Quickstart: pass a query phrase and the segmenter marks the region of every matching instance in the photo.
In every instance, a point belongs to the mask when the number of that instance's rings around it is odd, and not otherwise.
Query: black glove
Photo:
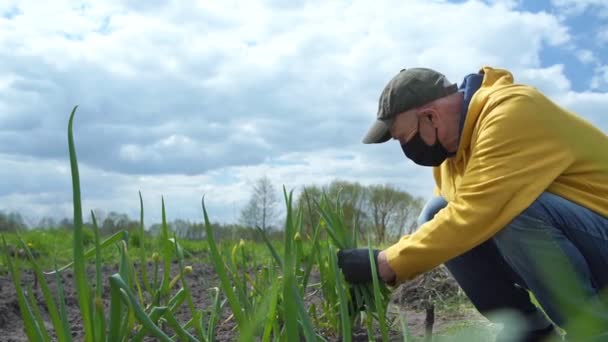
[[[357,248],[355,249],[344,249],[337,252],[338,261],[338,265],[345,277],[346,281],[352,284],[357,284],[371,282],[372,280],[372,272],[369,255],[369,248]],[[378,267],[377,260],[380,250],[372,250],[373,254],[373,258],[377,272],[375,276],[379,279],[381,279],[378,272]]]

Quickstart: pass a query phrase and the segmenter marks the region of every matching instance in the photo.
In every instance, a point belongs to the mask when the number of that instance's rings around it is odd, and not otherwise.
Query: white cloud
[[[503,6],[507,9],[514,9],[522,5],[523,1],[524,0],[486,0],[485,3],[496,5]]]
[[[592,77],[590,84],[590,89],[595,90],[603,88],[608,85],[608,65],[601,65],[595,68],[593,79]]]
[[[67,0],[46,4],[34,1],[4,2],[0,5],[0,161],[16,166],[3,172],[6,179],[27,179],[27,183],[0,186],[0,206],[39,215],[69,213],[70,193],[69,174],[56,171],[67,164],[65,130],[72,105],[80,104],[74,127],[79,160],[84,171],[83,193],[87,207],[138,213],[137,191],[142,191],[150,215],[160,215],[160,196],[164,194],[174,217],[200,218],[200,196],[207,193],[210,210],[223,220],[231,220],[248,195],[249,183],[267,173],[277,188],[284,184],[289,188],[340,178],[365,183],[391,183],[420,196],[429,196],[432,180],[428,169],[421,169],[406,161],[398,146],[364,146],[359,142],[375,115],[379,93],[389,79],[403,67],[428,66],[442,71],[455,83],[485,64],[514,70],[516,80],[527,81],[579,108],[584,97],[571,92],[564,70],[569,65],[542,65],[540,56],[544,47],[566,48],[572,44],[570,29],[553,14],[524,12],[519,1],[471,1],[459,4],[437,1],[328,2],[319,0],[291,2],[199,2],[186,5],[180,2],[84,2],[77,5]],[[601,111],[584,107],[584,112],[596,119]],[[581,51],[580,60],[591,61],[594,54]],[[594,106],[605,105],[599,99]],[[22,184],[40,184],[36,188]]]
[[[577,51],[576,55],[579,60],[580,61],[584,64],[597,64],[599,61],[598,56],[597,58],[593,51],[585,49],[580,49],[582,50]]]
[[[598,43],[603,44],[607,44],[608,42],[608,26],[604,26],[604,27],[599,28],[596,35],[596,40],[597,38]]]
[[[551,3],[559,9],[563,13],[567,15],[579,15],[585,11],[594,9],[596,15],[604,16],[608,15],[608,3],[604,0],[551,0]]]
[[[565,107],[572,110],[586,119],[603,131],[604,133],[608,134],[608,116],[605,114],[608,109],[608,93],[604,92],[585,91],[580,93],[574,92],[569,92],[556,98],[556,101]]]
[[[556,96],[564,93],[570,90],[571,86],[570,82],[564,74],[564,65],[560,64],[544,68],[525,69],[513,76],[516,77],[516,82],[525,83],[535,86],[540,90],[550,96]]]

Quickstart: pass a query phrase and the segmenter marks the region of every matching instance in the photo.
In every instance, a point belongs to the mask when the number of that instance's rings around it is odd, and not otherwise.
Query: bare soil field
[[[480,341],[487,340],[487,336],[497,329],[475,311],[465,298],[459,304],[445,305],[438,305],[436,300],[433,329],[434,340],[451,340],[449,336],[465,326],[485,331],[485,337],[480,337]],[[9,274],[1,274],[0,279],[0,341],[27,341],[19,308],[14,285]],[[426,315],[425,307],[429,302],[420,293],[423,284],[409,283],[394,290],[391,307],[405,310],[411,336],[418,340],[424,340]],[[195,306],[200,309],[211,305],[210,289],[219,283],[216,273],[211,265],[203,264],[192,264],[193,272],[186,277],[190,287]],[[67,270],[61,274],[64,284],[67,312],[74,341],[82,341],[84,334],[74,281],[71,270]],[[225,305],[217,327],[216,341],[234,341],[236,336],[235,323],[231,318],[228,305]],[[52,333],[52,325],[39,286],[34,287],[36,282],[32,272],[21,272],[22,284],[32,284],[33,292],[48,330]],[[187,305],[183,305],[176,317],[180,322],[185,322],[191,318]],[[458,290],[455,284],[435,284],[433,289],[446,292]],[[311,290],[307,300],[308,304],[324,300],[318,291]],[[368,341],[366,329],[360,328],[353,337],[355,341]],[[109,282],[104,281],[103,299],[105,306],[109,309]],[[103,266],[103,273],[106,278],[118,271],[117,266]],[[403,340],[400,330],[396,327],[390,332],[391,340]],[[56,286],[53,276],[46,276],[51,289],[55,294]],[[326,336],[327,341],[340,341],[338,336]],[[91,281],[94,275],[94,269],[90,268],[89,273]],[[177,264],[173,264],[172,270],[177,270]],[[147,266],[151,273],[152,264]],[[150,337],[147,341],[154,341]]]

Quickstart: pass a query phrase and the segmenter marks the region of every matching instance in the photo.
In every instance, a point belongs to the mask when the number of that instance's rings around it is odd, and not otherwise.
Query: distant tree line
[[[325,186],[312,185],[303,187],[294,201],[295,207],[303,213],[303,224],[308,235],[312,235],[313,229],[319,224],[320,216],[317,206],[321,201],[323,196],[336,205],[340,205],[345,217],[345,223],[356,229],[361,236],[371,235],[378,242],[384,242],[390,239],[394,239],[410,233],[416,228],[416,220],[423,206],[423,199],[412,195],[389,184],[381,185],[363,185],[359,183],[340,180],[336,180]],[[258,227],[265,231],[281,225],[277,220],[277,210],[278,202],[275,189],[268,178],[264,175],[253,185],[251,194],[248,204],[241,210],[240,223],[246,227]]]
[[[358,232],[360,236],[366,238],[369,234],[379,243],[390,241],[412,232],[416,228],[415,223],[423,204],[423,200],[391,185],[363,185],[359,183],[340,180],[336,180],[324,186],[308,185],[294,192],[294,207],[301,211],[305,233],[308,237],[312,236],[313,229],[320,223],[320,216],[316,206],[320,203],[323,196],[335,204],[338,199],[344,215],[345,223]],[[215,237],[219,239],[234,239],[241,238],[255,240],[260,238],[257,229],[263,229],[267,234],[277,237],[281,235],[284,212],[284,197],[277,198],[278,193],[267,176],[260,178],[252,184],[249,200],[241,210],[238,223],[230,224],[212,223]],[[95,215],[102,237],[124,230],[133,232],[139,229],[139,218],[133,219],[124,213],[110,212],[106,215],[101,210],[96,210]],[[167,223],[168,229],[176,234],[178,238],[195,240],[206,238],[204,223],[180,219],[176,219]],[[16,231],[28,228],[22,217],[18,212],[6,213],[0,210],[0,231]],[[55,228],[72,229],[73,225],[72,220],[65,218],[59,221],[49,217],[43,217],[35,228]],[[161,223],[154,223],[146,229],[146,234],[157,235],[161,228]],[[90,216],[85,224],[86,228],[92,229]]]
[[[416,229],[416,221],[423,205],[423,199],[412,195],[389,184],[381,185],[364,185],[354,182],[337,180],[324,187],[312,186],[304,187],[297,200],[297,206],[303,211],[304,225],[309,233],[319,222],[320,216],[315,203],[320,203],[323,193],[331,203],[337,203],[341,206],[346,224],[357,230],[358,234],[365,239],[369,235],[379,243],[386,242],[410,233]]]
[[[20,213],[16,212],[8,212],[0,211],[0,232],[12,232],[21,230],[27,228],[27,226],[24,221]]]

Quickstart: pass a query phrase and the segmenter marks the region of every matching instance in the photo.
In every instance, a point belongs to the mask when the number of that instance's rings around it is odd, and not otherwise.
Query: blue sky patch
[[[19,15],[23,14],[23,12],[16,6],[14,6],[5,11],[2,13],[2,17],[3,17],[10,20],[11,19],[12,19]]]

